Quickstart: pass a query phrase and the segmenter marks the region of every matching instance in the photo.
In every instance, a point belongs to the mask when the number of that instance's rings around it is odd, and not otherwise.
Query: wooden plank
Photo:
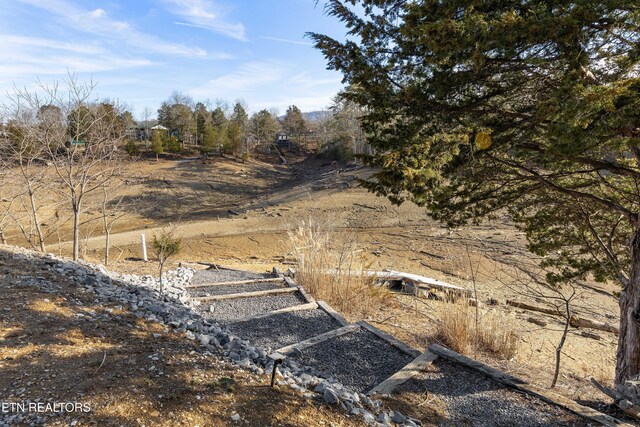
[[[292,278],[288,277],[283,277],[284,281],[287,286],[292,287],[297,287],[300,291],[304,298],[309,302],[315,302],[315,298],[310,294],[302,287],[297,285],[295,281]]]
[[[622,426],[627,427],[632,427],[632,425],[628,424],[588,407],[581,405],[574,401],[561,395],[539,387],[529,384],[525,384],[514,387],[519,390],[535,396],[546,402],[560,406],[583,417],[597,422],[608,427],[618,427]]]
[[[297,288],[281,288],[283,289],[278,289],[259,291],[248,292],[232,294],[197,297],[193,298],[194,300],[203,301],[213,301],[230,299],[247,298],[281,294],[288,293],[298,292],[300,290]]]
[[[307,292],[306,291],[303,287],[298,287],[299,291],[308,302],[314,302],[316,301],[314,297]]]
[[[322,342],[347,334],[359,330],[360,326],[357,324],[353,324],[344,326],[310,338],[301,342],[286,346],[276,350],[277,353],[288,355],[298,350],[302,350],[316,345]]]
[[[518,383],[524,383],[523,381],[517,378],[475,360],[462,355],[454,351],[436,344],[432,344],[428,349],[430,351],[442,357],[480,372],[503,383],[514,386]]]
[[[436,344],[432,344],[428,350],[436,354],[453,362],[458,363],[471,369],[481,372],[491,378],[507,386],[534,396],[539,398],[544,401],[564,408],[574,413],[583,417],[597,422],[608,427],[631,427],[631,425],[624,423],[619,420],[588,407],[583,406],[572,400],[558,394],[527,383],[520,379],[488,366],[478,361],[471,359],[453,351]]]
[[[277,314],[292,312],[301,311],[312,310],[318,308],[318,304],[315,302],[310,302],[310,303],[293,306],[275,310],[266,313],[249,316],[243,318],[235,319],[231,322],[238,323],[253,320],[264,318]]]
[[[416,350],[387,333],[375,327],[364,321],[360,321],[356,323],[361,326],[365,329],[374,334],[380,338],[388,342],[393,346],[397,348],[403,352],[413,357],[417,357],[421,355],[420,351]]]
[[[390,271],[391,275],[395,275],[409,282],[417,288],[437,289],[445,292],[449,292],[469,296],[471,295],[471,290],[434,279],[409,273]]]
[[[341,315],[325,302],[323,301],[317,301],[319,307],[326,312],[344,326],[349,325],[349,322]]]
[[[214,282],[202,284],[194,284],[186,285],[183,287],[187,289],[194,288],[202,288],[220,286],[225,286],[236,285],[257,283],[272,282],[283,282],[283,278],[278,277],[276,278],[266,278],[260,279],[242,280],[236,281],[218,282]]]
[[[420,372],[423,369],[437,359],[439,356],[427,350],[400,370],[369,391],[367,394],[383,394],[381,395],[391,394],[396,388],[404,383]]]
[[[296,287],[298,286],[294,280],[290,277],[284,277],[283,279],[286,285],[290,287]]]

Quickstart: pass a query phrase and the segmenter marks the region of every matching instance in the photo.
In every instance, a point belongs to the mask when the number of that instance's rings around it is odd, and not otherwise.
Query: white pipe
[[[146,263],[148,260],[146,244],[145,235],[143,234],[141,234],[141,242],[143,255],[143,259]]]

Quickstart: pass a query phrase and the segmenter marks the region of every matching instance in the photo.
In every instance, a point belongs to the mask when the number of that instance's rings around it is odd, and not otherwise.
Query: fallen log
[[[616,390],[608,387],[601,384],[593,378],[591,378],[591,383],[599,390],[614,400],[614,403],[624,412],[628,415],[633,417],[640,420],[640,407],[637,405],[633,405],[624,395],[620,393]]]
[[[529,322],[535,324],[539,326],[544,327],[548,324],[547,323],[539,319],[533,318],[534,317],[530,317],[526,320]]]
[[[619,334],[619,330],[616,326],[601,322],[576,316],[571,316],[570,321],[570,325],[577,328],[581,327],[605,331],[614,333],[617,335]]]
[[[602,322],[573,315],[570,319],[570,326],[577,328],[587,328],[609,332],[613,333],[617,335],[619,331],[618,327]],[[564,317],[564,314],[559,311],[561,310],[531,305],[526,303],[508,300],[506,302],[507,305],[531,311],[534,311],[556,316]]]
[[[562,315],[558,309],[553,309],[537,306],[532,305],[525,303],[510,300],[506,300],[507,305],[532,311],[534,311],[557,316]]]

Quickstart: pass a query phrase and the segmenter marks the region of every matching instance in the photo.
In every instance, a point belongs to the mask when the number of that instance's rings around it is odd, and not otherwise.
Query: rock
[[[248,368],[251,366],[251,363],[249,359],[248,358],[244,358],[244,359],[237,361],[237,363],[236,363],[239,367]]]
[[[236,413],[231,416],[231,420],[235,422],[239,421],[241,417],[240,416],[240,415]]]
[[[198,334],[198,340],[202,346],[205,346],[210,344],[211,338],[210,336],[203,334]]]
[[[363,411],[361,412],[364,422],[368,424],[375,424],[376,422],[376,420],[373,414],[365,410],[361,410]]]
[[[323,396],[326,403],[331,404],[336,404],[340,402],[338,394],[333,390],[332,389],[328,387],[324,389],[324,393]]]
[[[407,418],[401,413],[396,411],[392,413],[391,418],[392,421],[398,424],[402,424],[406,422]]]
[[[383,425],[383,426],[388,427],[386,426],[391,426],[392,420],[392,418],[386,413],[382,413],[380,414],[379,415],[377,421]]]
[[[581,334],[581,336],[592,339],[599,340],[601,339],[600,335],[590,332],[586,331],[582,331]]]

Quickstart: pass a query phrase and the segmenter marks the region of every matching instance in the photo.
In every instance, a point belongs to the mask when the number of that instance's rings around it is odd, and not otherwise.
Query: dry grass
[[[391,302],[391,292],[384,286],[375,286],[375,279],[366,273],[370,265],[353,234],[332,232],[331,227],[325,223],[312,219],[301,221],[287,233],[297,264],[296,281],[316,298],[327,302],[346,315],[354,317],[366,317]]]
[[[474,319],[467,301],[446,304],[449,306],[442,310],[435,338],[456,352],[463,354],[469,354],[471,349],[473,336],[472,331],[474,327]]]
[[[491,311],[483,316],[479,321],[477,335],[475,338],[477,348],[491,353],[505,360],[512,359],[515,355],[517,351],[517,345],[519,338],[513,327],[509,315],[495,311]]]
[[[471,307],[468,300],[464,299],[448,305],[442,312],[436,334],[436,338],[452,349],[462,354],[469,354],[473,351],[481,351],[488,352],[502,359],[510,359],[514,357],[517,351],[518,336],[507,316],[502,315],[494,310],[478,317],[477,329],[474,314],[475,309]]]

